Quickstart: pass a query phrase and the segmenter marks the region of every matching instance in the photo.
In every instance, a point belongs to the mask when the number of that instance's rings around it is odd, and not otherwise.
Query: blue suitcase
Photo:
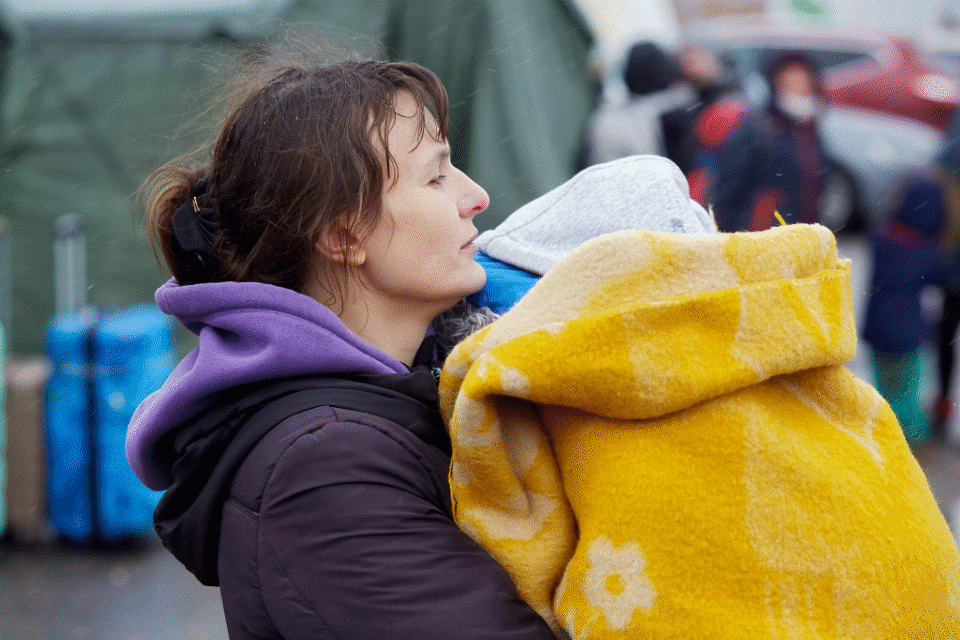
[[[124,448],[126,429],[136,407],[162,384],[174,367],[173,322],[153,305],[139,305],[117,310],[94,309],[86,305],[85,247],[78,217],[65,215],[58,220],[55,259],[58,310],[46,325],[45,346],[51,369],[46,391],[45,412],[47,448],[47,511],[52,533],[80,544],[114,541],[153,533],[152,514],[161,494],[146,488],[127,465]]]
[[[153,532],[152,514],[161,494],[146,488],[135,476],[126,461],[124,446],[126,429],[135,408],[151,393],[160,387],[174,366],[172,323],[156,307],[143,305],[106,313],[88,309],[77,313],[54,316],[46,327],[46,350],[52,366],[46,396],[48,513],[53,532],[75,542],[114,541]]]

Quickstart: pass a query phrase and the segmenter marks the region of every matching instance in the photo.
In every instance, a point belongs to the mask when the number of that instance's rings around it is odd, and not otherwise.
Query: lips
[[[478,233],[474,233],[474,234],[467,243],[466,243],[461,247],[462,249],[470,247],[474,242],[478,236],[480,234]]]

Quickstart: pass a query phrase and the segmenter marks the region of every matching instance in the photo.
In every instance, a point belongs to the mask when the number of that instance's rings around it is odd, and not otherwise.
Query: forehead
[[[404,157],[411,156],[432,156],[437,150],[447,147],[446,142],[439,139],[439,129],[436,119],[430,111],[421,107],[408,92],[399,92],[395,101],[395,110],[396,116],[388,134],[388,142],[391,154],[400,162],[404,162]]]
[[[806,65],[800,62],[793,62],[785,65],[777,72],[775,79],[778,85],[786,87],[801,87],[805,88],[813,85],[813,73]]]
[[[813,74],[810,68],[802,62],[798,61],[785,63],[776,73],[776,77],[780,78],[791,77],[812,77]]]

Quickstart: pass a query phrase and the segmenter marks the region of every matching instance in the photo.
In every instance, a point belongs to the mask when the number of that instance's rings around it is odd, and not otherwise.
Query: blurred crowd
[[[622,67],[622,95],[598,85],[597,102],[585,129],[578,168],[637,154],[662,155],[674,161],[687,177],[692,197],[710,210],[720,231],[758,231],[779,224],[820,222],[827,180],[834,166],[824,144],[819,121],[828,103],[824,86],[824,71],[815,57],[802,50],[781,50],[759,61],[766,99],[760,103],[747,97],[743,79],[734,76],[711,47],[691,41],[672,51],[647,40],[631,46]],[[955,365],[954,344],[960,324],[960,110],[956,110],[946,128],[943,144],[931,162],[901,173],[890,187],[882,212],[867,219],[873,269],[864,318],[859,318],[863,339],[870,345],[876,386],[894,409],[911,444],[944,439],[947,422],[957,413],[957,400],[952,389]],[[931,314],[923,301],[926,287],[936,287],[943,302],[938,314]],[[928,379],[935,392],[929,403],[923,388]]]
[[[584,135],[582,158],[585,166],[637,154],[663,155],[674,161],[688,177],[693,198],[711,209],[721,231],[762,230],[773,225],[775,212],[787,222],[816,222],[827,161],[816,126],[822,103],[822,75],[816,59],[800,51],[783,52],[765,61],[764,69],[771,96],[765,105],[754,105],[744,97],[736,78],[730,78],[714,51],[697,43],[686,43],[675,54],[652,42],[638,42],[628,51],[622,77],[629,94],[620,100],[601,93]]]

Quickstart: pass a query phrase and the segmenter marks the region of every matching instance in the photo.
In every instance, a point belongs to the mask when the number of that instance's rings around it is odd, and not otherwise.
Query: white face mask
[[[781,111],[793,118],[799,121],[810,119],[818,115],[820,111],[820,103],[815,95],[804,95],[787,93],[779,96],[777,104]]]

